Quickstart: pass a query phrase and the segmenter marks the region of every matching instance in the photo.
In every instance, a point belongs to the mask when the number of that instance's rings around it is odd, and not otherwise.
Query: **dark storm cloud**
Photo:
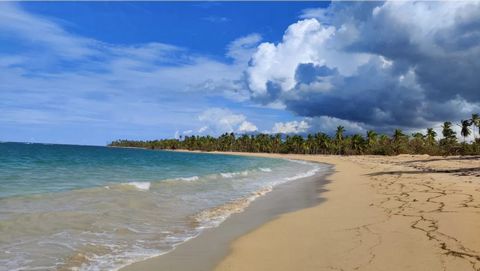
[[[381,70],[376,62],[365,64],[361,67],[356,75],[347,77],[340,77],[338,74],[336,80],[330,80],[333,84],[332,89],[325,91],[319,91],[313,86],[304,90],[297,86],[297,90],[286,96],[284,101],[288,108],[301,115],[310,117],[321,116],[333,116],[337,118],[376,125],[394,124],[420,126],[425,124],[425,121],[418,117],[419,110],[422,106],[422,94],[417,90],[398,84],[398,79],[392,73],[390,69]]]
[[[478,3],[464,3],[451,18],[442,18],[444,10],[438,6],[443,5],[447,8],[455,8],[456,3],[420,3],[427,8],[432,8],[428,11],[407,13],[394,5],[390,5],[373,10],[371,17],[364,21],[356,21],[361,34],[356,41],[349,45],[346,49],[352,51],[380,55],[398,64],[399,67],[413,69],[417,78],[418,83],[423,87],[429,100],[446,101],[459,97],[475,102],[480,102],[480,78],[478,74],[480,67],[480,8]],[[450,25],[436,28],[427,24],[440,23],[441,20],[450,20],[454,20]],[[429,17],[426,23],[421,16]],[[398,19],[399,15],[405,18]]]
[[[315,65],[312,63],[308,63],[306,64],[299,64],[295,72],[295,77],[296,81],[300,84],[310,84],[318,80],[323,80],[322,77],[330,76],[335,75],[338,73],[336,69],[331,69],[324,65],[323,66]]]
[[[282,59],[285,49],[295,46],[297,42],[310,43],[307,51],[317,52],[317,55],[298,52],[299,59],[292,75],[296,84],[287,90],[284,83],[288,81],[288,73],[275,66],[266,70],[267,64],[260,68],[268,83],[264,102],[282,101],[288,109],[301,116],[310,117],[328,116],[379,128],[398,126],[408,128],[425,127],[440,121],[462,119],[480,109],[480,2],[376,2],[372,3],[334,3],[322,13],[316,12],[317,18],[322,24],[317,30],[298,31],[297,35],[288,34],[281,43],[261,53],[272,59]],[[325,39],[309,39],[301,33],[318,33],[333,26],[334,34]],[[360,55],[369,59],[362,62],[353,57]],[[349,65],[355,67],[354,72],[347,72]],[[303,29],[304,24],[298,26],[291,29]],[[262,63],[258,56],[255,63]]]

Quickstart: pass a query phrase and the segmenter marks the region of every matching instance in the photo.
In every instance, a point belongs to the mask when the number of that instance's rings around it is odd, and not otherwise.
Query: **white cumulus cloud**
[[[227,56],[232,58],[238,62],[242,62],[247,63],[251,57],[262,38],[260,34],[256,33],[253,33],[246,36],[241,37],[231,42],[227,47]]]
[[[280,122],[275,123],[272,129],[272,133],[292,134],[305,133],[310,127],[310,125],[304,120],[300,121]]]
[[[206,110],[199,115],[198,119],[203,125],[199,130],[200,133],[208,133],[214,135],[218,135],[224,133],[241,133],[254,132],[258,130],[256,126],[252,123],[248,121],[245,115],[241,114],[237,114],[227,109],[221,108],[211,108]]]
[[[480,15],[480,1],[433,2],[429,1],[387,1],[383,2],[332,2],[328,8],[303,10],[299,20],[288,27],[281,41],[276,44],[265,42],[259,45],[246,71],[246,81],[253,100],[268,105],[274,103],[284,105],[286,109],[300,116],[312,118],[331,117],[335,120],[345,120],[378,129],[391,129],[394,125],[403,128],[422,128],[436,125],[439,121],[466,119],[480,104],[480,78],[473,71],[480,70]],[[451,101],[459,101],[467,105],[460,110],[452,105]]]
[[[247,70],[249,81],[249,86],[252,91],[254,96],[267,94],[267,82],[278,83],[283,90],[288,90],[294,87],[296,82],[294,77],[297,66],[301,63],[315,63],[319,64],[325,62],[314,46],[321,44],[333,34],[335,28],[327,27],[323,27],[316,19],[309,19],[303,20],[289,26],[283,37],[283,41],[277,45],[266,42],[259,45],[257,51],[253,54],[251,62],[252,64]]]
[[[241,133],[245,133],[254,132],[258,130],[257,126],[252,123],[248,121],[243,121],[240,125],[237,130],[237,132]]]

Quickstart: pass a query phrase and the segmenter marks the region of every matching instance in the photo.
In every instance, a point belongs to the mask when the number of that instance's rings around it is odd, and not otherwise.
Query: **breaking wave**
[[[129,183],[124,183],[121,185],[126,185],[131,186],[138,190],[143,191],[148,191],[150,189],[151,183],[149,182],[127,182]]]

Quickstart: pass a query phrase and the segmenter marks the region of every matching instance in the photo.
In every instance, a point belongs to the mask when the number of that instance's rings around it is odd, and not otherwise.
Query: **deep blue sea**
[[[177,245],[199,234],[203,229],[216,226],[233,213],[240,212],[256,198],[268,192],[276,185],[289,181],[296,181],[323,169],[321,165],[287,160],[225,155],[86,146],[10,143],[0,143],[0,270],[115,270],[130,263],[168,252]]]

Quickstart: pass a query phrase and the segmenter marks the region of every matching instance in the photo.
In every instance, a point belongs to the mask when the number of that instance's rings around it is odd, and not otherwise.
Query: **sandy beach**
[[[322,192],[323,202],[312,207],[284,214],[248,232],[229,244],[229,249],[213,269],[221,271],[234,270],[480,270],[480,157],[439,157],[403,155],[394,157],[360,156],[339,157],[333,156],[283,155],[269,154],[239,154],[268,157],[278,157],[334,164],[334,173],[328,177],[329,182],[323,187],[328,191]],[[160,256],[146,269],[141,269],[130,266],[127,270],[165,270],[158,267],[164,256]],[[210,246],[215,246],[215,239],[203,241]]]

